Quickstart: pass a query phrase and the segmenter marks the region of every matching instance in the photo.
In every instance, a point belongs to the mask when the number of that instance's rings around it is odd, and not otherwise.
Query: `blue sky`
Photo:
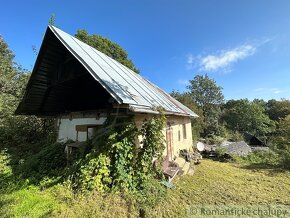
[[[146,0],[142,1],[132,0],[75,1],[37,0],[15,1],[11,0],[1,2],[0,27],[0,33],[16,55],[16,61],[30,71],[33,67],[36,57],[32,49],[33,45],[39,48],[50,16],[54,13],[56,17],[56,25],[67,33],[74,34],[78,28],[84,28],[90,33],[100,34],[118,43],[128,51],[130,57],[141,71],[142,75],[167,91],[177,90],[184,91],[189,79],[193,79],[196,74],[207,74],[223,87],[226,99],[251,98],[271,99],[290,98],[290,1],[286,0],[234,0]]]

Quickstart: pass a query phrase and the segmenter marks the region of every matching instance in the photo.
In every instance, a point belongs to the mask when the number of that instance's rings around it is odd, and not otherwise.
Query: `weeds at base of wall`
[[[17,146],[9,150],[12,155],[5,154],[7,161],[6,165],[10,165],[7,169],[9,169],[5,175],[1,173],[0,183],[14,184],[9,188],[10,192],[16,192],[24,187],[37,187],[36,190],[29,188],[27,192],[29,193],[53,189],[52,194],[61,189],[64,194],[59,196],[71,205],[83,198],[89,198],[96,192],[104,196],[108,196],[114,193],[122,198],[138,216],[144,216],[151,207],[166,196],[166,189],[158,182],[162,179],[162,174],[159,168],[154,168],[152,162],[153,158],[161,162],[161,158],[164,148],[164,141],[162,131],[165,124],[165,117],[163,114],[144,121],[141,130],[138,130],[131,120],[123,120],[124,125],[112,126],[109,122],[105,133],[100,137],[87,142],[83,149],[76,155],[72,165],[67,165],[67,160],[65,156],[64,149],[67,143],[55,143],[45,146],[37,152],[28,156],[24,159],[16,158],[20,151]],[[136,135],[141,135],[143,139],[143,146],[136,148],[135,143]],[[8,187],[2,187],[4,192],[8,191]],[[10,166],[11,160],[14,163]]]
[[[71,187],[75,192],[79,192],[86,194],[96,190],[100,193],[117,192],[131,194],[138,196],[135,203],[147,202],[149,203],[154,201],[146,199],[150,197],[147,193],[151,194],[156,192],[161,193],[160,185],[156,185],[150,187],[150,183],[163,179],[160,169],[153,167],[152,159],[156,159],[161,162],[162,155],[164,148],[164,141],[162,131],[165,124],[165,116],[163,115],[148,120],[145,120],[140,131],[136,127],[132,120],[123,120],[124,125],[119,125],[115,127],[111,125],[109,120],[106,126],[108,126],[106,133],[91,142],[92,146],[91,150],[84,158],[77,161],[71,167],[72,171],[68,176]],[[143,139],[142,143],[142,147],[136,147],[135,142],[137,135],[141,135]],[[156,191],[154,188],[158,188]]]

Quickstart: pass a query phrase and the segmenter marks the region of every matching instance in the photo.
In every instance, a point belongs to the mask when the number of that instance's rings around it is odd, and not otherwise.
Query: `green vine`
[[[152,161],[157,159],[160,163],[165,146],[163,131],[166,119],[163,113],[162,114],[144,121],[141,130],[138,130],[132,118],[133,117],[119,118],[110,117],[107,121],[104,129],[100,132],[100,136],[94,139],[91,143],[92,149],[84,158],[76,162],[72,168],[75,170],[71,178],[72,183],[74,188],[85,192],[95,190],[101,192],[114,191],[131,192],[135,192],[144,188],[144,184],[152,177],[156,177],[156,175],[160,175],[160,169],[154,170]],[[142,146],[136,148],[136,139],[138,135],[142,135]]]
[[[89,154],[86,158],[86,164],[80,167],[80,171],[77,175],[79,183],[80,182],[81,182],[80,189],[83,191],[90,191],[95,190],[101,192],[108,191],[109,189],[109,185],[110,185],[112,181],[110,177],[110,158],[104,154],[100,154],[96,156],[92,155],[94,154]]]
[[[111,135],[110,139],[111,139],[110,145],[111,145],[110,149],[109,149],[112,156],[113,163],[111,171],[112,173],[113,181],[112,188],[115,190],[120,190],[127,191],[135,189],[134,178],[134,167],[133,162],[135,147],[135,139],[137,135],[137,129],[134,124],[130,124],[125,126],[124,130],[119,134],[115,133]]]
[[[161,170],[159,165],[159,168],[154,170],[152,161],[155,159],[157,163],[162,162],[162,155],[165,148],[165,142],[164,135],[162,131],[165,125],[166,118],[163,113],[158,117],[154,117],[148,120],[144,121],[140,132],[142,136],[142,147],[140,147],[138,152],[136,169],[139,181],[139,185],[142,186],[142,183],[147,180],[150,176],[154,176],[159,175]],[[155,175],[152,174],[155,173]]]

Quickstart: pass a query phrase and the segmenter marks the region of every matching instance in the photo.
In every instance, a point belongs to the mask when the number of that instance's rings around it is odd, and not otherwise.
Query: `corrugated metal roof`
[[[57,37],[66,47],[86,68],[97,81],[101,83],[106,90],[112,94],[119,103],[128,104],[131,108],[138,107],[138,108],[142,107],[145,109],[150,109],[158,107],[163,107],[168,112],[196,117],[195,113],[173,98],[165,92],[150,82],[134,72],[130,69],[111,58],[63,31],[51,25],[50,27]]]
[[[195,113],[162,90],[130,69],[104,54],[61,30],[53,26],[48,27],[57,38],[67,49],[86,69],[92,76],[97,81],[103,86],[119,104],[127,104],[130,110],[137,112],[143,111],[147,113],[155,113],[154,108],[159,107],[163,107],[168,114],[174,114],[186,116],[197,117]]]

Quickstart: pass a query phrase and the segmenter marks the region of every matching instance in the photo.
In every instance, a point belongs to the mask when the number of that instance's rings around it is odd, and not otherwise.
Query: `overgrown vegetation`
[[[165,124],[165,116],[160,114],[160,117],[155,117],[145,120],[140,131],[139,131],[130,117],[121,120],[120,118],[108,119],[101,137],[98,137],[91,142],[91,149],[84,157],[77,161],[72,167],[73,170],[71,178],[72,185],[74,190],[80,190],[84,192],[95,190],[100,192],[119,191],[127,193],[135,193],[139,192],[146,186],[145,184],[152,178],[160,178],[159,169],[154,169],[152,161],[155,159],[161,163],[162,153],[164,149],[164,142],[161,134]],[[142,138],[142,146],[138,147],[135,146],[136,139],[139,134]],[[116,125],[111,122],[118,122]]]
[[[29,143],[38,143],[41,141],[54,141],[53,136],[54,134],[53,121],[48,119],[40,119],[33,116],[15,116],[14,113],[22,97],[24,88],[30,76],[28,72],[22,69],[19,65],[14,62],[14,55],[0,35],[0,136],[1,146],[13,145],[17,144],[20,146]]]
[[[248,161],[249,164],[256,164],[258,163],[274,167],[281,167],[289,169],[290,163],[289,158],[290,154],[289,150],[290,136],[289,122],[290,110],[290,101],[285,99],[277,100],[270,100],[266,102],[257,98],[250,102],[248,99],[232,100],[225,102],[222,93],[222,88],[216,84],[214,80],[209,78],[207,75],[203,76],[199,75],[190,80],[190,84],[187,88],[187,92],[181,93],[173,91],[171,95],[194,111],[200,116],[197,120],[198,122],[193,122],[193,133],[196,141],[200,137],[205,138],[205,143],[220,145],[224,140],[235,141],[244,141],[243,133],[249,133],[259,138],[262,142],[270,147],[271,152],[254,152],[248,157],[244,157],[243,162]]]
[[[165,116],[161,114],[144,121],[142,128],[138,130],[130,117],[119,120],[115,116],[108,120],[99,137],[87,142],[85,146],[69,160],[66,159],[64,151],[67,143],[55,143],[54,119],[42,119],[32,116],[15,116],[14,112],[22,97],[23,89],[29,78],[29,73],[25,72],[13,62],[14,56],[2,38],[0,38],[1,59],[0,68],[0,86],[1,90],[0,97],[0,154],[1,173],[0,171],[1,197],[0,202],[1,208],[9,201],[9,193],[15,193],[22,199],[25,195],[29,200],[29,205],[25,205],[18,211],[10,211],[1,210],[1,215],[6,216],[13,214],[17,216],[37,216],[48,214],[55,208],[51,198],[53,194],[68,193],[75,200],[84,196],[90,197],[97,193],[101,193],[109,197],[111,192],[123,197],[126,205],[128,201],[143,217],[147,209],[165,194],[164,189],[158,182],[163,177],[158,164],[152,164],[153,159],[157,163],[161,163],[161,155],[164,149],[164,140],[161,132],[165,124]],[[32,203],[38,204],[43,201],[48,201],[40,206],[39,211],[27,211]],[[32,196],[38,195],[41,191],[47,189],[54,190],[42,198]],[[141,146],[136,149],[135,140],[139,134],[142,139]],[[124,52],[123,59],[127,57]]]
[[[18,190],[29,188],[25,193],[32,195],[31,192],[37,195],[40,190],[50,190],[48,195],[43,198],[50,198],[52,193],[64,192],[68,194],[72,201],[78,201],[85,196],[90,198],[97,193],[109,196],[113,193],[124,198],[126,204],[131,204],[135,211],[138,215],[145,216],[153,205],[165,197],[166,194],[165,189],[158,181],[163,178],[157,165],[153,165],[152,160],[156,159],[157,162],[161,163],[162,153],[164,149],[164,141],[161,134],[165,123],[165,115],[161,115],[144,121],[141,130],[138,130],[130,118],[120,120],[108,119],[105,128],[99,132],[100,136],[87,143],[84,148],[75,155],[70,165],[67,165],[67,160],[64,152],[66,144],[62,143],[56,143],[46,146],[40,150],[30,154],[30,157],[23,159],[17,159],[16,154],[22,152],[21,147],[13,146],[15,148],[9,151],[1,149],[0,162],[1,171],[0,174],[0,183],[2,186],[0,194],[4,196],[9,193],[18,193]],[[137,148],[135,145],[136,136],[140,134],[142,138],[142,146]],[[0,199],[0,204],[4,204],[5,200]],[[115,121],[119,125],[114,125]],[[41,210],[45,211],[42,207]]]
[[[289,182],[290,176],[289,172],[275,169],[253,168],[249,169],[241,165],[227,163],[223,163],[207,160],[203,160],[202,164],[196,168],[194,177],[188,176],[180,177],[175,180],[176,189],[164,191],[164,188],[154,181],[149,181],[145,191],[150,193],[147,198],[142,201],[143,205],[147,205],[143,210],[147,217],[185,217],[189,206],[200,205],[215,205],[219,207],[225,207],[231,205],[259,205],[259,207],[270,205],[280,205],[289,211],[289,196],[290,186]],[[73,217],[139,217],[140,211],[134,199],[120,193],[114,193],[102,194],[94,191],[84,197],[74,194],[64,185],[56,185],[49,187],[42,188],[38,186],[26,184],[20,184],[10,180],[11,185],[15,187],[9,190],[0,188],[0,217]],[[6,176],[8,176],[9,167],[5,164],[0,166],[6,168]],[[3,175],[1,170],[1,179]]]
[[[271,134],[267,136],[268,145],[270,149],[269,151],[256,151],[245,157],[244,157],[242,162],[245,163],[245,162],[249,165],[258,165],[263,167],[265,166],[277,168],[275,167],[281,167],[290,170],[290,128],[289,130],[290,122],[290,115],[289,115],[278,121],[271,121],[276,123],[276,130],[271,132]]]
[[[200,115],[198,119],[193,120],[193,137],[196,141],[200,136],[206,138],[207,142],[219,144],[226,138],[235,141],[242,140],[242,133],[246,131],[258,136],[270,145],[271,151],[255,152],[244,158],[236,158],[238,166],[204,160],[197,170],[195,177],[184,177],[176,180],[176,190],[167,190],[158,182],[164,178],[160,168],[164,146],[164,138],[162,132],[165,122],[165,115],[161,115],[145,120],[141,129],[137,129],[130,117],[108,119],[104,129],[99,132],[98,137],[88,142],[67,161],[64,151],[67,143],[55,143],[54,119],[42,119],[32,116],[15,116],[14,112],[22,96],[24,88],[30,75],[14,62],[14,56],[1,36],[0,39],[0,217],[109,217],[113,214],[120,217],[173,217],[186,215],[186,207],[195,204],[214,204],[219,205],[231,203],[272,204],[278,203],[289,206],[289,172],[282,169],[290,169],[290,102],[284,99],[279,101],[273,100],[266,102],[262,100],[232,100],[225,103],[221,88],[207,76],[196,76],[190,83],[187,93],[173,92],[173,96]],[[138,71],[128,58],[127,53],[117,45],[106,39],[95,35],[89,36],[85,30],[79,30],[76,36],[124,64],[133,70]],[[142,140],[140,148],[135,146],[136,136],[141,136]],[[224,151],[220,150],[217,155],[222,156]],[[154,165],[151,160],[156,160]]]
[[[271,150],[267,151],[255,151],[244,157],[240,157],[236,156],[235,158],[237,162],[244,164],[248,166],[257,167],[262,167],[260,168],[267,167],[279,167],[281,160],[278,154],[275,152]]]

